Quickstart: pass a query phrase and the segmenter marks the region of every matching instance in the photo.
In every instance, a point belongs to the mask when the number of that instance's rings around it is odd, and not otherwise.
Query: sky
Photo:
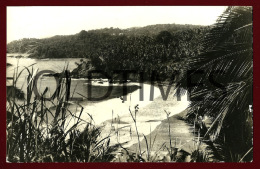
[[[104,28],[108,27],[121,28],[121,29],[133,27],[141,27],[156,24],[182,24],[205,25],[213,25],[220,14],[227,8],[223,6],[80,6],[76,7],[69,6],[65,7],[49,6],[34,6],[24,7],[18,6],[20,7],[7,7],[7,42],[24,38],[44,38],[59,35],[68,35],[75,34],[83,30],[88,30]]]

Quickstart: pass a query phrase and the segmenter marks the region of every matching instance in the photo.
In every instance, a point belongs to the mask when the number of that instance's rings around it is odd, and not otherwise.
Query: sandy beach
[[[168,127],[164,125],[167,118],[165,111],[167,112],[176,119],[176,115],[185,112],[184,110],[186,109],[189,103],[186,95],[182,96],[181,101],[177,101],[177,97],[173,96],[175,92],[172,88],[166,101],[163,100],[159,90],[156,86],[155,91],[160,94],[151,102],[143,102],[139,101],[140,106],[138,111],[136,114],[136,119],[139,136],[141,141],[144,142],[144,138],[143,135],[148,135],[152,133],[153,136],[157,133],[163,134],[164,136],[168,135]],[[124,144],[125,147],[130,147],[137,143],[138,141],[135,127],[134,122],[130,114],[129,107],[126,107],[127,110],[123,113],[114,115],[112,120],[111,118],[102,123],[102,133],[103,137],[110,135],[111,140],[111,144],[115,144],[119,143]],[[191,137],[189,130],[189,126],[183,121],[178,121],[178,123],[175,123],[176,121],[171,122],[171,128],[177,127],[177,129],[172,130],[172,136],[176,137],[175,136],[176,132],[179,132],[179,136],[181,138],[180,131],[188,135],[186,137]],[[159,136],[157,139],[157,143],[155,148],[159,147],[163,140],[167,138]],[[134,113],[134,108],[131,104],[131,112]],[[133,94],[139,91],[135,91]],[[178,125],[181,123],[183,125]],[[166,139],[169,140],[169,138]]]
[[[138,104],[138,111],[136,114],[136,122],[140,138],[140,140],[143,140],[143,135],[148,135],[156,130],[160,125],[164,124],[164,121],[167,117],[166,112],[170,113],[170,117],[171,116],[178,114],[184,111],[187,107],[189,103],[187,100],[187,96],[185,95],[181,97],[181,101],[177,101],[177,99],[174,95],[175,91],[172,86],[167,100],[163,100],[160,91],[158,87],[154,86],[154,98],[152,102],[150,99],[151,84],[143,84],[143,101],[140,101],[140,88],[131,93],[128,93],[124,101],[119,98],[115,98],[95,103],[88,104],[83,107],[84,109],[82,113],[81,118],[87,122],[91,122],[96,125],[102,128],[101,138],[105,137],[110,136],[110,143],[111,145],[119,143],[124,144],[125,147],[129,147],[133,145],[138,142],[134,122],[130,114],[130,110],[134,115],[135,108]],[[74,115],[79,115],[81,109],[79,106],[75,106],[71,105],[69,109],[76,109],[76,114]],[[67,128],[71,128],[77,120],[72,118],[71,120],[68,120]],[[79,131],[83,131],[87,123],[83,122],[78,127]],[[167,134],[168,130],[168,127],[164,127],[161,133]],[[136,85],[141,85],[138,83],[128,83],[127,86]],[[161,143],[162,137],[158,137],[158,147]],[[185,133],[189,133],[188,132],[187,126],[184,126]],[[177,130],[172,130],[174,136]],[[164,92],[166,92],[167,86],[164,87]]]

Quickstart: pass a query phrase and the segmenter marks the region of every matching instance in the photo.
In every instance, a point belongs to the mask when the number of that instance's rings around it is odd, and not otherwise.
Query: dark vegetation
[[[7,53],[30,53],[31,57],[42,58],[55,58],[90,57],[91,53],[94,53],[96,48],[101,43],[105,43],[105,39],[109,41],[119,36],[128,37],[139,37],[141,36],[154,37],[162,31],[167,31],[172,34],[181,31],[193,29],[198,29],[203,26],[188,25],[168,24],[158,24],[144,27],[136,28],[121,29],[117,28],[107,28],[87,31],[83,30],[75,35],[67,35],[65,36],[59,35],[49,38],[42,39],[30,38],[26,38],[10,42],[7,46]]]
[[[214,155],[220,160],[229,162],[252,161],[253,157],[252,145],[253,133],[252,127],[253,127],[252,111],[249,106],[253,104],[253,93],[252,89],[253,85],[253,64],[252,31],[252,7],[229,7],[222,15],[206,37],[203,42],[203,53],[195,57],[188,60],[183,76],[178,86],[188,89],[191,94],[191,103],[188,115],[187,120],[191,122],[198,121],[199,118],[203,119],[207,116],[212,120],[212,124],[202,135],[204,140],[214,152]],[[192,88],[187,82],[187,74],[189,70],[196,70],[191,73],[193,83],[194,82],[203,84]]]
[[[178,87],[186,89],[191,93],[191,102],[187,116],[183,119],[195,126],[199,141],[207,144],[216,161],[235,162],[252,161],[253,151],[252,113],[248,106],[253,104],[252,95],[253,76],[252,39],[252,7],[229,7],[218,20],[214,27],[207,27],[172,25],[160,25],[141,28],[133,28],[125,30],[115,29],[105,29],[89,31],[82,31],[78,34],[69,36],[57,36],[46,39],[25,39],[8,43],[8,52],[26,52],[31,53],[31,57],[39,58],[80,57],[85,57],[90,59],[95,69],[100,69],[110,74],[114,70],[135,70],[139,72],[144,72],[144,79],[150,79],[154,69],[158,73],[157,79],[168,80],[175,79]],[[98,128],[89,124],[83,134],[78,132],[75,127],[65,133],[63,129],[65,117],[61,114],[65,114],[67,104],[66,95],[60,96],[61,100],[55,103],[57,107],[52,128],[46,131],[51,131],[47,140],[39,124],[44,123],[44,118],[35,118],[34,113],[38,112],[39,117],[46,117],[48,110],[44,105],[44,100],[34,100],[31,96],[33,84],[27,86],[26,101],[22,107],[15,104],[15,94],[7,99],[8,122],[7,127],[7,156],[9,161],[40,161],[80,161],[84,162],[95,161],[112,161],[114,152],[118,147],[109,146],[109,138],[97,142]],[[152,161],[161,161],[151,157],[147,142],[147,149],[143,156],[140,145],[138,152],[131,153],[124,149],[129,162]],[[194,160],[181,160],[186,162],[195,161],[209,161],[199,148],[192,155]],[[189,74],[192,69],[192,81],[204,83],[201,86],[191,87],[187,82],[187,74]],[[169,149],[169,155],[167,161],[175,161],[177,152],[172,145]],[[138,105],[134,110],[129,110],[131,116],[136,125],[138,109]],[[203,121],[207,116],[211,122],[210,126],[205,125]],[[69,77],[65,75],[68,89],[69,85]],[[68,134],[70,138],[70,142],[64,139]],[[29,71],[28,82],[33,74]],[[179,76],[173,78],[173,74]],[[91,150],[97,150],[98,154]],[[145,135],[144,139],[148,142]],[[28,150],[36,150],[31,152]],[[139,146],[140,141],[138,136]]]
[[[84,122],[81,118],[83,108],[78,116],[74,116],[74,114],[67,109],[69,105],[68,101],[70,94],[70,86],[71,80],[68,71],[64,70],[64,75],[65,79],[61,78],[59,80],[59,85],[55,93],[60,98],[51,101],[56,110],[51,111],[43,97],[48,88],[42,93],[40,98],[34,97],[33,90],[36,84],[32,81],[34,70],[27,67],[20,71],[16,70],[14,74],[13,86],[16,87],[17,80],[20,76],[19,72],[24,71],[28,71],[27,85],[27,92],[24,96],[24,100],[22,104],[17,104],[16,99],[20,99],[15,90],[8,90],[7,101],[7,149],[6,154],[8,162],[90,162],[111,161],[114,156],[113,152],[117,149],[118,145],[110,146],[109,141],[109,137],[99,140],[101,128],[94,125],[90,122],[85,122],[85,130],[81,133],[76,127]],[[74,125],[69,127],[65,124],[73,118],[77,120]]]
[[[30,53],[29,57],[38,58],[66,58],[77,57],[90,58],[93,65],[96,69],[106,71],[109,75],[114,70],[135,70],[138,72],[144,72],[145,79],[150,78],[152,71],[155,69],[162,79],[171,78],[172,71],[173,72],[180,69],[181,63],[185,63],[188,57],[193,57],[199,54],[201,47],[200,41],[209,29],[209,27],[186,25],[169,24],[167,25],[154,25],[141,28],[132,28],[123,30],[116,28],[107,28],[98,30],[84,31],[84,30],[75,35],[65,36],[55,36],[51,38],[41,39],[24,39],[12,42],[7,45],[7,51],[10,53],[18,52],[25,53]]]

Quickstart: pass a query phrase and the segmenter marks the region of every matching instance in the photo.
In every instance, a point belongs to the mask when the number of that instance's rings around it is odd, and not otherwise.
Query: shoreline
[[[162,98],[161,93],[158,87],[154,86],[154,97],[153,101],[150,101],[150,94],[151,84],[144,84],[144,101],[139,101],[140,95],[140,88],[131,93],[128,93],[126,97],[128,99],[124,102],[119,98],[114,98],[96,103],[90,104],[82,105],[84,109],[81,116],[82,119],[95,125],[101,127],[101,138],[106,138],[104,137],[110,136],[111,139],[109,144],[114,145],[119,142],[123,144],[127,142],[126,147],[130,147],[136,143],[137,143],[137,136],[134,125],[133,120],[130,115],[129,108],[133,113],[137,104],[139,108],[136,116],[137,120],[137,125],[139,133],[143,141],[143,135],[148,135],[152,132],[167,118],[166,114],[164,110],[171,112],[171,116],[175,115],[180,113],[186,109],[189,103],[186,99],[186,102],[185,100],[186,95],[182,96],[182,101],[177,101],[177,97],[173,95],[175,91],[172,87],[167,100],[165,102]],[[77,128],[82,132],[84,131],[86,124],[84,122]],[[72,127],[77,120],[71,120],[68,124],[68,128]],[[80,109],[76,108],[77,112],[75,114],[77,117],[80,113]],[[139,85],[139,83],[132,83],[131,81],[131,85]],[[166,91],[165,87],[163,91]]]
[[[167,119],[165,111],[171,112],[171,117],[179,114],[186,110],[188,106],[189,102],[187,101],[180,101],[182,102],[177,101],[176,97],[170,97],[169,95],[169,99],[165,101],[159,96],[154,99],[154,101],[150,104],[146,105],[146,106],[139,109],[136,116],[137,126],[139,134],[142,142],[143,140],[143,135],[148,135],[151,133]],[[121,116],[119,120],[106,120],[103,124],[103,137],[107,136],[106,133],[109,133],[111,137],[111,144],[115,144],[119,143],[124,144],[125,147],[130,147],[134,145],[134,144],[138,142],[134,124],[129,112],[122,116]],[[174,92],[173,89],[169,94],[172,96]],[[168,130],[168,126],[164,131],[167,132]],[[186,96],[185,94],[182,98],[183,100]],[[115,131],[111,134],[110,132],[111,130]]]

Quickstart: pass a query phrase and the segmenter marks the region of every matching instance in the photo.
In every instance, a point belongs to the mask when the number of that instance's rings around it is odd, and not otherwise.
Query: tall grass
[[[116,149],[116,146],[110,146],[110,137],[100,138],[100,132],[101,128],[94,125],[90,122],[85,122],[81,117],[83,111],[82,107],[78,117],[68,109],[70,104],[69,102],[71,82],[69,73],[65,68],[58,80],[58,86],[50,101],[43,98],[49,89],[47,87],[40,96],[35,96],[33,91],[36,86],[34,79],[36,75],[37,71],[34,71],[33,67],[29,66],[19,71],[18,66],[14,71],[12,88],[17,89],[17,83],[23,71],[27,71],[28,75],[26,80],[27,84],[25,97],[21,104],[16,101],[19,99],[15,90],[8,90],[7,97],[7,150],[6,154],[8,162],[82,162],[111,161],[114,157],[113,153]],[[80,132],[76,127],[85,123],[86,127],[84,131]],[[76,122],[71,126],[67,126],[73,118]],[[53,107],[56,107],[54,111],[50,109],[49,104]]]

